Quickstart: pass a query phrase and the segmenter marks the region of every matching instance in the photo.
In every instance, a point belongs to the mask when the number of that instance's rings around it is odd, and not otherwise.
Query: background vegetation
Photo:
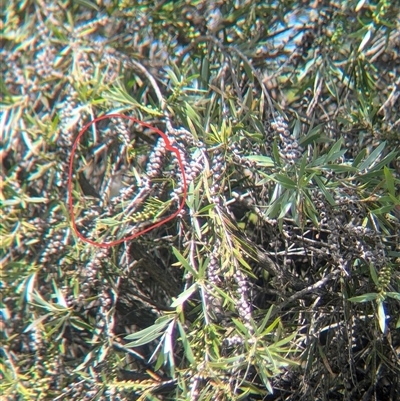
[[[2,7],[1,94],[1,249],[2,267],[0,392],[9,400],[392,400],[400,398],[399,236],[400,50],[399,4],[391,1],[159,1],[23,0],[4,2]],[[185,208],[175,219],[135,239],[104,249],[80,240],[72,229],[68,201],[68,168],[74,139],[85,124],[102,114],[121,113],[141,119],[164,131],[183,159],[188,192]],[[73,206],[80,234],[100,243],[118,240],[173,214],[182,200],[184,183],[178,160],[150,130],[116,117],[91,126],[80,141],[73,167]]]

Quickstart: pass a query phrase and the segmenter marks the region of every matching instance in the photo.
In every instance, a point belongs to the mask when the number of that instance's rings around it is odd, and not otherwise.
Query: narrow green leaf
[[[364,162],[361,163],[358,167],[360,171],[367,170],[377,159],[381,154],[386,145],[386,141],[384,141],[373,151],[371,153]]]
[[[75,317],[71,317],[69,320],[72,326],[79,330],[86,330],[90,332],[94,332],[92,331],[94,330],[92,326],[80,319]]]
[[[294,198],[296,194],[294,193],[292,193],[287,201],[286,200],[284,201],[282,200],[281,206],[281,210],[279,216],[278,214],[278,219],[281,219],[286,216],[290,209],[292,211],[292,215],[297,213],[296,210],[295,206],[295,202]],[[289,195],[289,192],[286,192],[285,195]]]
[[[177,299],[175,299],[171,305],[172,308],[176,308],[178,306],[182,305],[186,300],[190,298],[190,297],[197,289],[197,283],[194,283],[193,285],[181,293]]]
[[[54,166],[57,164],[54,162],[49,163],[44,165],[37,166],[37,171],[34,173],[30,174],[29,178],[28,176],[28,181],[34,181],[38,179],[44,175],[49,169],[54,168]]]
[[[380,171],[383,166],[387,165],[397,156],[398,152],[396,151],[392,151],[379,162],[370,169],[371,173],[373,171]]]
[[[159,331],[155,331],[153,332],[148,334],[132,342],[126,344],[125,346],[129,348],[130,347],[138,347],[149,343],[161,336],[163,333]]]
[[[299,141],[299,145],[303,147],[305,147],[320,139],[321,135],[322,130],[323,131],[324,124],[319,124],[313,128],[308,132],[306,136],[300,138]]]
[[[261,167],[273,167],[275,164],[273,160],[269,157],[261,155],[249,155],[251,156],[247,156],[246,158],[252,161],[256,162],[257,165]]]
[[[367,293],[362,295],[354,297],[348,299],[348,301],[359,303],[362,303],[370,301],[375,300],[379,297],[379,294],[375,293]]]
[[[159,352],[158,355],[154,369],[156,370],[154,371],[158,371],[166,362],[165,358],[165,354],[163,352]]]
[[[175,256],[178,260],[180,264],[184,267],[184,269],[190,272],[193,276],[197,278],[198,274],[190,265],[188,262],[179,251],[177,248],[173,247],[172,246],[172,250]]]
[[[258,334],[259,333],[262,333],[264,330],[268,322],[271,315],[272,311],[274,307],[274,305],[271,305],[261,324],[257,329]]]
[[[25,202],[30,203],[47,203],[49,202],[48,198],[42,197],[28,197],[24,199]]]
[[[301,160],[299,172],[299,182],[301,183],[304,176],[306,167],[308,162],[307,158],[307,154],[304,154]]]
[[[248,76],[249,82],[254,83],[254,75],[251,67],[248,62],[244,59],[243,60],[243,65],[247,78]]]
[[[370,213],[376,215],[380,215],[388,213],[393,209],[393,205],[386,205],[388,206],[383,206],[379,208],[371,210],[370,209]]]
[[[54,306],[54,305],[50,303],[43,299],[41,295],[35,289],[34,292],[32,295],[33,302],[32,300],[31,302],[32,304],[43,308],[53,312],[57,310]]]
[[[251,88],[249,88],[246,93],[243,102],[243,104],[246,105],[246,106],[248,110],[252,110],[253,100],[253,89]]]
[[[373,280],[376,286],[380,286],[378,277],[377,272],[374,265],[371,262],[370,267],[370,273],[371,277]]]
[[[209,56],[207,55],[204,56],[202,60],[201,71],[201,77],[203,81],[203,85],[206,87],[209,81],[210,73],[210,63]]]
[[[281,210],[282,204],[286,203],[288,198],[290,194],[287,192],[285,192],[282,196],[273,202],[268,208],[265,213],[265,215],[271,217],[271,218],[275,218],[280,212]]]
[[[233,365],[234,364],[235,366],[244,365],[244,357],[243,355],[240,355],[236,356],[227,358],[223,358],[220,360],[208,362],[208,366],[215,368],[220,368],[227,369],[225,368],[229,365]]]
[[[309,194],[307,190],[303,192],[304,195],[303,210],[306,214],[312,221],[316,228],[319,226],[319,216],[317,216],[317,211]]]
[[[327,190],[324,184],[320,178],[321,177],[315,176],[313,178],[324,195],[327,200],[330,204],[331,206],[335,206],[336,203],[333,197]]]
[[[95,11],[99,11],[99,7],[94,3],[88,0],[75,0],[74,2],[77,4],[81,5],[88,8],[94,9]]]
[[[175,321],[171,321],[166,330],[163,336],[162,342],[163,344],[163,351],[164,355],[168,356],[169,368],[170,374],[173,378],[175,375],[175,368],[174,347],[174,343],[173,338],[175,326]]]
[[[52,280],[54,290],[57,297],[57,301],[60,306],[64,308],[68,308],[68,306],[63,293],[61,291],[57,286],[55,280]]]
[[[329,150],[328,154],[326,155],[328,160],[329,159],[333,157],[332,156],[338,152],[341,148],[343,143],[343,139],[341,138],[336,142],[335,142]]]
[[[338,159],[342,157],[347,151],[347,149],[343,149],[329,155],[325,160],[326,163],[329,163]]]
[[[107,226],[112,227],[121,225],[122,223],[121,221],[111,218],[105,218],[103,219],[99,219],[96,223],[98,227],[102,227]]]
[[[350,165],[346,164],[329,164],[322,166],[322,167],[338,173],[347,172],[351,172],[355,173],[358,172],[358,169]]]
[[[280,323],[280,318],[278,317],[263,331],[261,335],[264,336],[272,332],[276,326]]]
[[[36,273],[33,273],[26,278],[24,284],[23,284],[25,288],[24,287],[24,292],[25,300],[28,302],[32,301],[33,296],[35,295],[34,293],[34,289],[35,283],[37,279]]]
[[[180,86],[180,81],[173,70],[171,69],[173,68],[167,68],[166,70],[167,74],[174,86]]]
[[[371,24],[363,38],[363,39],[360,44],[358,50],[358,52],[362,52],[369,41],[372,35],[373,28],[373,24]]]
[[[261,366],[260,366],[258,370],[258,371],[263,383],[270,394],[273,394],[273,388],[268,378],[268,375],[265,369]]]
[[[338,92],[336,84],[334,81],[335,80],[330,79],[329,75],[327,78],[328,78],[325,82],[326,87],[332,96],[337,99],[338,97]]]
[[[361,161],[364,157],[366,155],[367,151],[364,147],[359,153],[354,160],[352,164],[353,167],[358,167],[361,162]]]
[[[201,125],[201,118],[200,116],[193,108],[188,102],[185,102],[186,111],[187,115],[192,121],[196,123],[196,125]]]
[[[388,296],[389,297],[400,301],[400,293],[396,292],[386,292],[386,296]]]
[[[281,346],[286,344],[290,342],[297,336],[297,332],[295,332],[293,333],[287,337],[278,341],[275,343],[273,345],[274,349],[276,347],[281,347]]]
[[[202,237],[200,225],[198,219],[194,217],[192,217],[192,220],[195,231],[198,239],[201,240]]]
[[[379,301],[377,306],[378,306],[377,312],[378,316],[378,320],[381,331],[384,334],[386,330],[386,314],[384,306],[382,301]]]
[[[355,12],[358,13],[363,7],[366,1],[367,0],[359,0],[355,8]]]
[[[189,363],[193,364],[195,361],[194,355],[184,329],[182,325],[178,319],[177,324],[180,335],[181,340],[184,348],[186,358],[188,359]]]
[[[232,320],[241,333],[242,333],[247,336],[248,334],[249,336],[249,331],[244,325],[241,321],[235,318],[232,319]]]
[[[296,119],[292,134],[294,138],[298,138],[300,135],[302,127],[301,121],[298,119]]]
[[[189,117],[189,115],[186,115],[186,121],[188,125],[190,132],[193,136],[193,137],[197,139],[198,137],[198,136],[195,125]]]
[[[48,313],[36,319],[30,324],[27,326],[23,332],[23,333],[27,333],[38,326],[45,320],[53,315],[52,313]]]
[[[395,191],[394,178],[389,168],[386,167],[388,166],[384,166],[384,173],[386,180],[386,184],[389,194],[392,194],[390,195],[395,196]]]
[[[273,153],[274,160],[275,162],[278,166],[282,166],[281,159],[279,152],[279,151],[276,139],[275,139],[273,143],[272,149]]]
[[[173,318],[174,317],[168,316],[164,316],[158,320],[155,324],[151,326],[139,331],[140,332],[133,333],[125,337],[125,339],[130,340],[135,339],[139,339],[143,337],[155,332],[159,332],[163,330],[163,328],[167,326]]]
[[[207,205],[202,208],[198,211],[198,215],[202,215],[204,216],[206,212],[208,212],[210,210],[215,208],[215,204],[211,204]]]
[[[282,184],[283,187],[290,189],[296,189],[297,187],[297,183],[285,175],[281,174],[276,174],[275,176],[275,180]]]

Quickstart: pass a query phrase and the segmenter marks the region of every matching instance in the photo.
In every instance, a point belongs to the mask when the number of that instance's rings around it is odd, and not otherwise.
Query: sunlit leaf
[[[190,298],[193,293],[197,290],[197,285],[196,283],[194,284],[179,295],[179,296],[176,300],[175,299],[171,305],[172,308],[176,308],[178,306],[182,305],[186,300]]]
[[[386,142],[384,141],[375,149],[374,149],[364,162],[361,163],[358,167],[360,171],[366,170],[369,169],[372,164],[378,159],[386,145]]]
[[[379,301],[377,304],[377,309],[379,326],[381,330],[382,334],[386,332],[386,314],[384,306],[382,301]]]
[[[378,275],[374,265],[371,262],[370,267],[370,273],[373,280],[376,286],[378,287],[380,286],[379,281]]]
[[[181,265],[183,266],[185,270],[189,271],[196,278],[198,273],[192,268],[188,262],[179,251],[179,250],[174,247],[172,247],[173,252],[176,257]]]
[[[353,302],[362,303],[378,299],[379,295],[380,294],[374,293],[367,293],[359,296],[348,298],[349,301]]]

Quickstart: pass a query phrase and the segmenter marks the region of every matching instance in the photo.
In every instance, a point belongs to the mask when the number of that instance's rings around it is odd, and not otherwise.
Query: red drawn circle
[[[176,217],[184,207],[187,195],[187,185],[183,162],[179,150],[172,146],[166,134],[151,125],[132,117],[120,114],[109,114],[96,118],[85,125],[79,133],[72,146],[69,168],[68,179],[68,189],[69,207],[71,218],[72,228],[81,240],[95,246],[105,248],[113,246],[140,236],[141,235],[153,229],[162,225]],[[173,214],[162,220],[130,236],[115,241],[100,243],[91,240],[83,236],[78,230],[73,209],[72,185],[73,167],[73,163],[76,150],[81,137],[91,125],[99,121],[110,118],[125,118],[151,130],[155,133],[161,136],[165,144],[165,149],[175,154],[182,174],[183,188],[182,200],[177,210]]]

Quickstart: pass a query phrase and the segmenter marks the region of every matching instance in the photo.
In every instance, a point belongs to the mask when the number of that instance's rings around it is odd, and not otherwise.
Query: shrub
[[[314,2],[208,1],[185,2],[28,0],[11,2],[3,9],[2,90],[2,210],[1,391],[9,400],[93,400],[241,400],[262,399],[273,400],[396,399],[399,395],[399,260],[400,256],[399,145],[399,7],[387,1]],[[121,114],[146,122],[146,126],[115,116],[87,126],[96,117]],[[72,159],[74,140],[85,127]],[[154,135],[153,127],[166,136]]]

